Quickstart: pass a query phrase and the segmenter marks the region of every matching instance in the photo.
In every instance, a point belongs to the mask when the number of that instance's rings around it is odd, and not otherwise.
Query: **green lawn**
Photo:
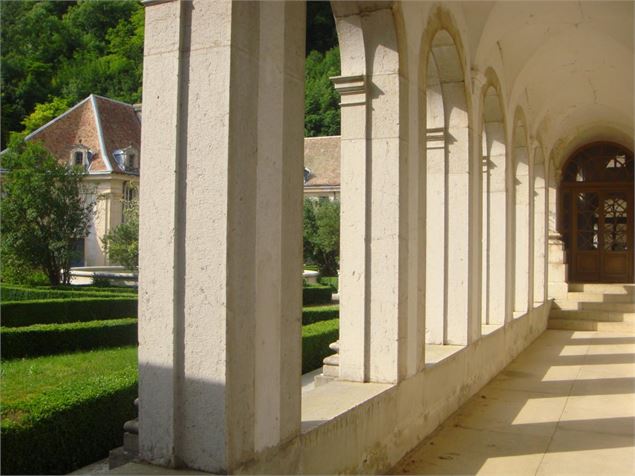
[[[0,389],[2,401],[2,418],[10,418],[11,414],[15,415],[18,409],[26,410],[30,407],[46,406],[47,401],[56,406],[58,401],[93,385],[98,386],[106,380],[129,379],[132,375],[136,381],[137,365],[137,346],[126,347],[24,359],[3,362],[0,367],[1,371]]]

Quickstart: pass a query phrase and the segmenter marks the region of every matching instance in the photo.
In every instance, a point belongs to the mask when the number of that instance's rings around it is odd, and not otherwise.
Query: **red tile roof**
[[[140,138],[141,126],[140,121],[132,105],[95,95],[91,95],[64,113],[27,136],[25,140],[36,140],[41,142],[58,160],[67,162],[73,149],[80,145],[84,146],[92,152],[88,173],[126,173],[118,164],[112,154],[115,150],[133,147],[139,155],[140,149]]]
[[[305,138],[304,143],[304,167],[310,171],[309,179],[304,183],[306,188],[327,186],[332,187],[340,187],[340,136],[329,136],[327,137],[317,137]]]

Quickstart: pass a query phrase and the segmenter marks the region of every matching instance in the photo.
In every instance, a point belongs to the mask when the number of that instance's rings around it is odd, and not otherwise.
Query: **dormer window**
[[[132,147],[128,147],[125,149],[119,149],[113,152],[113,155],[118,165],[123,171],[130,172],[138,172],[139,168],[139,160],[137,151]]]
[[[304,183],[306,184],[309,179],[310,179],[311,175],[311,170],[305,167],[304,170]]]
[[[136,154],[133,152],[131,152],[126,154],[125,163],[125,168],[128,170],[133,169],[137,169],[138,167],[136,159]]]
[[[69,163],[70,166],[81,167],[87,170],[90,164],[90,160],[92,155],[89,149],[83,146],[77,146],[72,149],[70,156]]]

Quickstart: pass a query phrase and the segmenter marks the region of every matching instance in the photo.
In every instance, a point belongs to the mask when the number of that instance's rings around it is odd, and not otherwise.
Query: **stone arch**
[[[505,109],[499,80],[495,72],[491,67],[485,73],[486,81],[481,90],[479,96],[482,114],[481,146],[482,154],[482,294],[481,308],[482,323],[488,325],[500,325],[506,321],[508,293],[501,291],[507,288],[507,273],[509,254],[507,245],[509,232],[508,227],[507,192],[507,138]]]
[[[529,309],[530,241],[530,198],[531,180],[530,175],[531,163],[527,125],[524,112],[519,105],[515,110],[512,134],[512,169],[514,240],[514,291],[513,310],[516,315],[524,314]]]
[[[466,79],[467,64],[460,36],[451,15],[444,9],[438,8],[431,16],[422,38],[420,52],[420,69],[421,93],[425,98],[425,118],[420,122],[426,126],[421,132],[425,137],[426,189],[426,235],[435,239],[426,239],[426,342],[432,344],[467,344],[471,339],[469,289],[470,256],[469,237],[474,224],[470,219],[472,209],[469,198],[471,190],[470,175],[470,96],[469,83]]]

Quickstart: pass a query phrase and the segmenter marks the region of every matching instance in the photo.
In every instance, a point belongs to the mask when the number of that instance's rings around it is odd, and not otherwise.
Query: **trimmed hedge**
[[[332,291],[330,286],[316,285],[308,285],[303,287],[303,305],[327,304],[331,303],[332,297]]]
[[[1,454],[3,474],[64,474],[108,456],[109,450],[122,444],[124,422],[135,417],[136,412],[133,402],[137,395],[137,374],[135,366],[112,374],[92,376],[79,386],[63,385],[47,393],[38,399],[4,408],[1,426]]]
[[[307,307],[303,308],[302,317],[302,324],[306,325],[321,321],[331,320],[339,317],[339,305],[329,305],[327,306],[321,306]]]
[[[86,298],[65,299],[2,302],[0,309],[2,313],[2,326],[11,327],[30,326],[36,324],[62,323],[123,318],[124,317],[137,317],[137,297]]]
[[[337,293],[338,291],[338,277],[319,277],[318,279],[318,283],[322,285],[325,285],[330,286],[333,293]]]
[[[323,321],[303,326],[302,331],[302,374],[306,373],[321,367],[326,356],[333,354],[333,351],[329,347],[330,344],[338,340],[339,334],[339,319],[331,319],[333,320]]]
[[[82,322],[62,324],[35,325],[26,327],[6,328],[0,328],[1,353],[2,359],[7,359],[48,355],[101,348],[124,346],[137,344],[137,318],[127,318],[114,320]]]
[[[68,286],[62,287],[27,287],[3,284],[0,288],[0,298],[3,302],[8,301],[16,301],[69,298],[88,297],[112,297],[115,295],[122,295],[130,297],[137,292],[131,288],[109,288],[83,287],[72,287]]]

